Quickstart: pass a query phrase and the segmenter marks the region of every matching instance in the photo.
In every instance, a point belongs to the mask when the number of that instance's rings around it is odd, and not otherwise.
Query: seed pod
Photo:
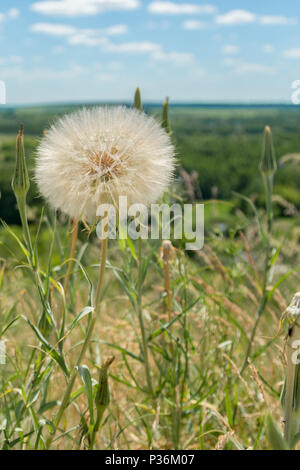
[[[163,261],[165,262],[169,261],[171,256],[174,249],[174,248],[170,240],[164,240],[162,243],[162,250],[161,252]]]

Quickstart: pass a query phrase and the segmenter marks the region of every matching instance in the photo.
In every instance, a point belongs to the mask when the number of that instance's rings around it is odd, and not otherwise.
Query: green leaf
[[[295,449],[300,440],[300,432],[298,433],[294,436],[294,437],[292,441],[292,448]]]
[[[0,338],[4,335],[9,328],[21,317],[19,316],[17,317],[12,320],[6,325],[3,328],[0,332]]]
[[[107,342],[103,340],[100,340],[99,343],[104,344],[121,352],[140,362],[143,362],[143,359],[135,354],[120,346],[110,343]]]
[[[5,229],[15,240],[19,246],[26,257],[28,260],[29,258],[29,252],[19,238],[10,228],[2,219],[2,223]]]
[[[174,317],[171,321],[166,324],[162,326],[151,334],[148,338],[148,341],[150,341],[154,339],[160,335],[164,332],[168,332],[168,329],[176,322],[186,313],[184,312],[183,312],[178,315]]]
[[[282,433],[277,425],[274,421],[270,414],[267,414],[266,419],[266,430],[268,438],[269,441],[272,448],[272,450],[290,450],[288,445],[283,436]]]
[[[24,316],[21,317],[29,324],[29,325],[45,348],[47,352],[57,363],[61,368],[64,373],[67,377],[69,376],[69,372],[62,356],[61,357],[58,353],[51,345],[36,326],[32,324],[30,320]]]
[[[135,291],[129,287],[125,281],[113,267],[113,271],[116,277],[120,283],[122,287],[126,293],[134,309],[136,308],[136,304],[137,296]]]
[[[94,307],[85,307],[80,313],[74,320],[70,326],[68,333],[70,333],[82,319],[86,317],[86,316],[94,311]]]
[[[279,280],[268,293],[267,300],[268,301],[272,298],[274,294],[277,289],[289,276],[295,272],[300,270],[300,267],[299,267],[292,269],[279,279]]]
[[[38,411],[39,414],[42,414],[51,409],[59,405],[60,404],[59,401],[52,401],[50,402],[44,403],[43,406],[40,407]]]
[[[264,230],[263,229],[261,221],[257,210],[252,200],[249,198],[238,193],[234,192],[233,193],[234,195],[241,199],[245,201],[249,204],[253,211],[255,216],[260,233],[262,239],[266,245],[268,244],[268,240]]]
[[[86,365],[81,365],[83,366],[78,366],[78,371],[81,378],[85,387],[86,394],[88,399],[90,418],[91,423],[93,426],[94,422],[94,418],[93,401],[93,389],[92,380],[89,369]]]

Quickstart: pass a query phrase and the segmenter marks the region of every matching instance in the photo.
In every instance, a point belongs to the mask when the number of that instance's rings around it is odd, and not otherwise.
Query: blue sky
[[[168,95],[173,102],[178,101],[240,102],[245,101],[289,101],[292,81],[300,79],[300,3],[293,0],[211,0],[204,1],[190,0],[64,0],[44,1],[0,0],[0,79],[6,83],[8,104],[108,100],[130,100],[137,85],[141,87],[144,100],[161,100]]]

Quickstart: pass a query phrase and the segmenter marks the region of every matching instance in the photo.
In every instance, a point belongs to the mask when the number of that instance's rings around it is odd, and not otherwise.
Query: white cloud
[[[121,43],[119,44],[113,43],[107,38],[110,36],[122,35],[128,31],[128,27],[125,25],[116,25],[103,29],[96,30],[94,29],[77,29],[71,26],[63,24],[43,23],[38,23],[31,25],[30,30],[35,33],[41,33],[56,36],[65,36],[68,44],[75,46],[76,45],[95,47],[99,46],[104,52],[123,53],[135,53],[139,54],[150,53],[150,54],[161,50],[161,46],[162,45],[147,41]]]
[[[116,80],[117,78],[117,76],[112,73],[105,73],[101,72],[103,73],[96,73],[92,76],[97,80],[103,82],[111,82]]]
[[[70,36],[69,36],[67,40],[70,45],[81,45],[94,47],[95,46],[101,46],[105,44],[108,42],[107,38],[93,34],[92,35],[90,31],[79,31],[74,34]]]
[[[19,16],[20,12],[19,9],[15,8],[11,8],[7,13],[7,16],[11,18],[15,18]]]
[[[17,56],[11,55],[13,56],[4,57],[0,57],[0,64],[1,66],[6,65],[14,65],[19,64],[23,62],[23,57],[19,56]]]
[[[132,10],[137,9],[140,5],[140,0],[57,0],[53,1],[40,1],[31,4],[30,8],[34,11],[42,14],[68,17],[86,15],[92,15],[104,12],[104,11],[127,10]]]
[[[204,22],[195,20],[188,20],[183,23],[183,28],[186,30],[197,30],[202,29],[206,27],[206,25]]]
[[[232,10],[224,14],[216,16],[215,20],[217,24],[224,25],[237,25],[248,24],[256,22],[260,23],[262,25],[296,25],[298,21],[297,18],[292,18],[283,16],[275,15],[267,15],[259,16],[249,11],[240,9],[235,9],[237,10]]]
[[[18,17],[20,13],[19,9],[15,8],[12,8],[5,13],[0,12],[0,23],[5,21],[7,19],[14,19]]]
[[[173,64],[177,66],[184,66],[192,64],[194,62],[195,58],[194,54],[190,53],[172,52],[165,52],[163,50],[155,52],[152,54],[152,58],[156,61],[168,62]]]
[[[274,47],[270,44],[265,44],[263,47],[263,51],[268,54],[272,53],[274,51]]]
[[[241,63],[236,66],[235,71],[236,74],[241,75],[252,73],[257,73],[261,74],[272,75],[276,73],[276,69],[273,67],[262,64],[254,63]]]
[[[107,36],[114,36],[124,34],[128,31],[128,27],[125,25],[114,25],[104,29],[95,30],[91,29],[84,30],[78,29],[69,25],[64,24],[42,23],[37,23],[30,26],[30,30],[34,33],[38,33],[50,35],[55,36],[66,36],[69,44],[74,45],[99,46],[108,43]]]
[[[105,47],[105,51],[109,52],[122,53],[152,53],[160,50],[161,48],[160,44],[149,42],[128,42],[130,43],[126,43],[116,44],[110,43]]]
[[[105,34],[110,35],[108,36],[122,35],[128,32],[128,28],[126,25],[120,24],[121,25],[116,25],[109,27],[104,30]]]
[[[153,21],[152,20],[147,23],[147,28],[150,30],[155,30],[159,29],[160,30],[164,30],[169,29],[171,24],[169,20],[167,20],[163,19],[165,20]]]
[[[188,3],[175,3],[171,1],[153,1],[148,7],[149,12],[151,13],[163,15],[192,14],[212,14],[216,12],[217,8],[212,5],[199,5]]]
[[[35,80],[50,80],[52,81],[65,79],[70,80],[77,76],[87,75],[89,73],[88,69],[76,64],[74,64],[64,69],[54,69],[49,67],[45,67],[25,68],[16,65],[15,67],[9,66],[1,70],[1,74],[4,79],[15,79],[22,82],[27,81],[31,83]]]
[[[97,46],[102,46],[110,44],[106,36],[115,36],[124,34],[128,31],[128,27],[125,25],[116,25],[100,30],[78,30],[73,34],[69,36],[67,40],[70,45],[79,45],[92,46],[90,47]]]
[[[229,58],[224,61],[224,65],[232,69],[232,72],[237,75],[244,75],[255,74],[272,75],[276,73],[276,68],[268,65],[258,63],[244,62],[231,58]]]
[[[197,81],[205,76],[207,72],[204,68],[197,66],[195,67],[194,67],[189,70],[189,74],[190,80],[195,81]]]
[[[233,55],[238,53],[239,51],[239,47],[234,45],[225,45],[222,50],[224,54],[229,55]]]
[[[224,58],[223,64],[227,67],[233,67],[235,66],[237,62],[236,63],[236,59],[230,58],[226,58],[225,60]]]
[[[299,59],[300,57],[300,48],[293,48],[288,50],[287,50],[283,52],[284,57],[288,58],[289,59]]]
[[[65,47],[60,45],[59,46],[55,46],[52,50],[52,53],[55,55],[59,55],[64,53],[65,51]]]
[[[259,18],[259,22],[264,25],[296,25],[298,21],[297,18],[293,18],[282,16],[262,16]]]
[[[234,25],[251,23],[255,21],[256,19],[256,15],[248,11],[244,10],[234,10],[222,15],[218,15],[216,18],[216,22],[217,24],[228,25]]]
[[[160,44],[149,41],[115,43],[110,40],[108,36],[114,36],[126,33],[128,29],[126,25],[116,25],[103,29],[96,30],[94,29],[78,29],[69,25],[64,24],[44,23],[37,23],[30,26],[30,30],[34,33],[39,33],[57,36],[66,37],[67,43],[73,46],[79,46],[99,47],[104,53],[127,54],[148,54],[152,60],[168,62],[178,66],[190,64],[194,61],[194,55],[190,53],[174,52],[165,52]],[[53,51],[55,53],[61,53],[61,45],[59,50]]]
[[[56,36],[69,36],[76,33],[77,29],[73,27],[68,25],[60,24],[38,23],[37,23],[30,26],[30,30],[35,33],[39,33]]]

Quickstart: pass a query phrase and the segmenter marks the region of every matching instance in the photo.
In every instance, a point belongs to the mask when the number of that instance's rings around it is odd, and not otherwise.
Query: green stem
[[[273,224],[273,206],[272,202],[273,188],[273,183],[274,175],[265,175],[263,172],[263,178],[265,189],[266,206],[267,218],[267,241],[265,245],[265,263],[263,276],[262,295],[261,299],[256,315],[250,338],[248,344],[243,364],[240,372],[242,375],[248,365],[248,360],[251,354],[253,343],[254,342],[259,324],[268,302],[268,293],[267,289],[268,285],[268,278],[270,270],[270,265],[272,254],[272,249],[270,243],[270,237],[272,236]]]
[[[92,433],[89,448],[89,450],[94,450],[95,442],[97,434],[99,430],[103,415],[105,410],[103,409],[99,414],[98,412],[97,417]]]
[[[153,396],[154,394],[153,390],[151,374],[150,369],[148,349],[148,345],[144,323],[143,315],[142,302],[142,283],[143,285],[142,277],[143,273],[142,272],[142,240],[140,236],[138,243],[138,275],[137,310],[140,328],[142,340],[142,351],[145,369],[148,390],[149,394]]]
[[[248,342],[248,344],[243,364],[240,372],[242,375],[248,365],[248,360],[250,357],[254,340],[256,336],[256,334],[259,324],[261,318],[265,308],[267,302],[267,298],[266,294],[264,294],[261,300],[258,310],[256,314],[255,322],[253,326],[250,338]]]
[[[285,423],[284,434],[284,438],[291,448],[293,439],[299,431],[299,413],[296,413],[294,409],[295,393],[296,367],[295,365],[289,363],[288,365],[286,382],[285,409],[285,415],[284,419]]]
[[[76,246],[78,238],[78,234],[79,224],[78,220],[73,220],[72,227],[72,240],[70,253],[68,266],[66,276],[64,282],[64,289],[65,295],[66,297],[67,293],[72,273],[73,266],[76,249]]]
[[[27,217],[26,204],[26,196],[20,196],[16,195],[17,203],[21,220],[23,231],[24,236],[26,243],[27,249],[29,250],[31,261],[33,260],[33,251],[31,238],[29,228]]]
[[[284,406],[284,420],[285,424],[284,431],[284,436],[286,441],[291,449],[295,447],[296,442],[295,439],[297,435],[299,435],[300,430],[299,387],[299,377],[300,379],[299,369],[300,365],[295,360],[294,355],[296,350],[294,344],[300,341],[300,336],[299,315],[298,313],[298,318],[295,323],[290,329],[287,344],[287,371],[285,385],[285,390],[283,402]]]
[[[53,423],[55,428],[54,432],[48,439],[46,445],[46,449],[49,449],[51,445],[55,435],[56,430],[60,423],[65,411],[69,404],[71,395],[75,382],[78,368],[83,360],[91,338],[92,336],[99,310],[101,297],[103,289],[103,284],[105,268],[106,264],[107,252],[107,238],[102,241],[102,248],[100,268],[99,273],[97,286],[94,301],[95,312],[91,313],[89,316],[87,333],[79,356],[71,374],[67,388],[61,404]]]
[[[267,216],[268,222],[268,235],[271,235],[273,227],[273,205],[272,200],[273,190],[274,176],[272,175],[263,175],[264,185],[265,189],[266,205]]]
[[[242,375],[248,365],[248,360],[251,354],[253,344],[260,321],[263,314],[268,301],[268,290],[267,292],[268,277],[270,266],[270,262],[271,252],[269,244],[266,248],[266,254],[264,271],[262,291],[262,296],[259,304],[251,334],[248,344],[243,364],[240,372]]]

